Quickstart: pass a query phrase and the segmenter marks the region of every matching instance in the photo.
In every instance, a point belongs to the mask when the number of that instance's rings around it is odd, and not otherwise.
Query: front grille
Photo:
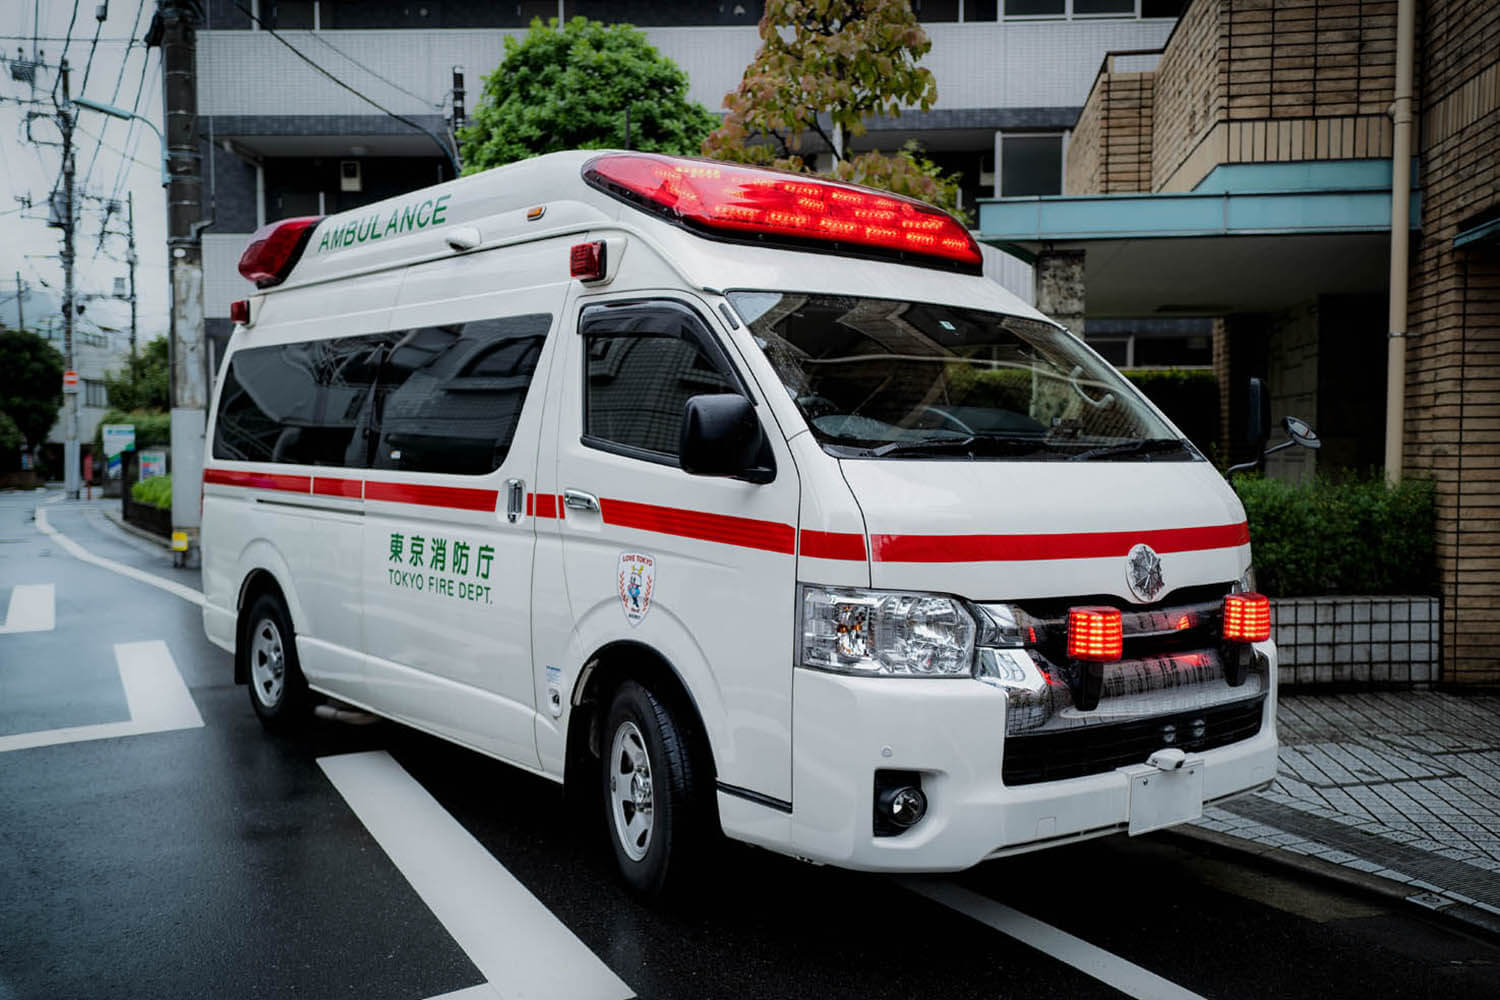
[[[1006,785],[1016,786],[1103,773],[1125,766],[1144,763],[1153,751],[1171,746],[1188,751],[1210,750],[1248,739],[1261,731],[1264,695],[1252,699],[1188,712],[1167,714],[1125,722],[1090,724],[1064,730],[1007,737],[1005,742],[1002,775]]]

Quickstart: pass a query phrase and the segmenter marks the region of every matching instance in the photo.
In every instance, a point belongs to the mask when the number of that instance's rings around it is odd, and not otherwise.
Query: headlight
[[[801,589],[801,641],[798,661],[802,666],[858,675],[925,676],[972,676],[976,623],[959,601],[936,594],[832,588],[805,585]]]
[[[1253,564],[1246,569],[1244,573],[1232,587],[1231,593],[1254,593],[1258,592]]]

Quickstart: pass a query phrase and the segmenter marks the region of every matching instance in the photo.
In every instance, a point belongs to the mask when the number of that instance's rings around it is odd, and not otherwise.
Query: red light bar
[[[249,300],[245,299],[241,299],[231,303],[230,310],[230,317],[232,323],[239,324],[248,324],[250,320],[250,313]]]
[[[570,253],[570,276],[586,281],[602,279],[606,274],[605,244],[602,240],[572,246]]]
[[[1239,593],[1227,595],[1224,600],[1223,611],[1223,637],[1227,640],[1242,642],[1266,641],[1270,636],[1269,598],[1259,593]]]
[[[1117,661],[1123,657],[1123,631],[1122,614],[1118,609],[1106,607],[1078,607],[1069,609],[1068,628],[1068,655],[1071,659],[1101,662]]]
[[[296,217],[268,224],[256,231],[239,262],[238,268],[241,275],[261,288],[273,287],[283,282],[300,257],[314,229],[322,221],[322,217]]]
[[[584,167],[584,178],[593,185],[690,227],[725,235],[786,237],[841,246],[917,255],[957,263],[975,271],[983,264],[979,248],[965,228],[949,215],[922,202],[871,189],[817,179],[812,176],[699,160],[638,154],[610,154],[591,161]]]

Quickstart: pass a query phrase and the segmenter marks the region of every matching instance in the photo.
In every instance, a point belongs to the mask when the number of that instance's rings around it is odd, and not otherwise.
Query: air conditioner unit
[[[340,161],[340,191],[345,192],[362,192],[362,167],[360,162],[355,160]]]

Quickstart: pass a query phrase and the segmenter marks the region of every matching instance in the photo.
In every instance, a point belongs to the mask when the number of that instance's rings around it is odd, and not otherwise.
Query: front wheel
[[[652,898],[683,883],[682,875],[711,833],[703,819],[702,798],[698,784],[701,777],[683,718],[648,688],[634,681],[625,681],[616,692],[610,706],[603,735],[603,790],[611,843],[623,877],[634,891]]]
[[[308,701],[306,682],[301,672],[295,645],[295,637],[288,614],[279,599],[269,594],[261,594],[251,606],[245,620],[245,628],[241,638],[243,655],[247,657],[246,663],[251,702],[257,716],[267,728],[285,728],[300,720]]]

